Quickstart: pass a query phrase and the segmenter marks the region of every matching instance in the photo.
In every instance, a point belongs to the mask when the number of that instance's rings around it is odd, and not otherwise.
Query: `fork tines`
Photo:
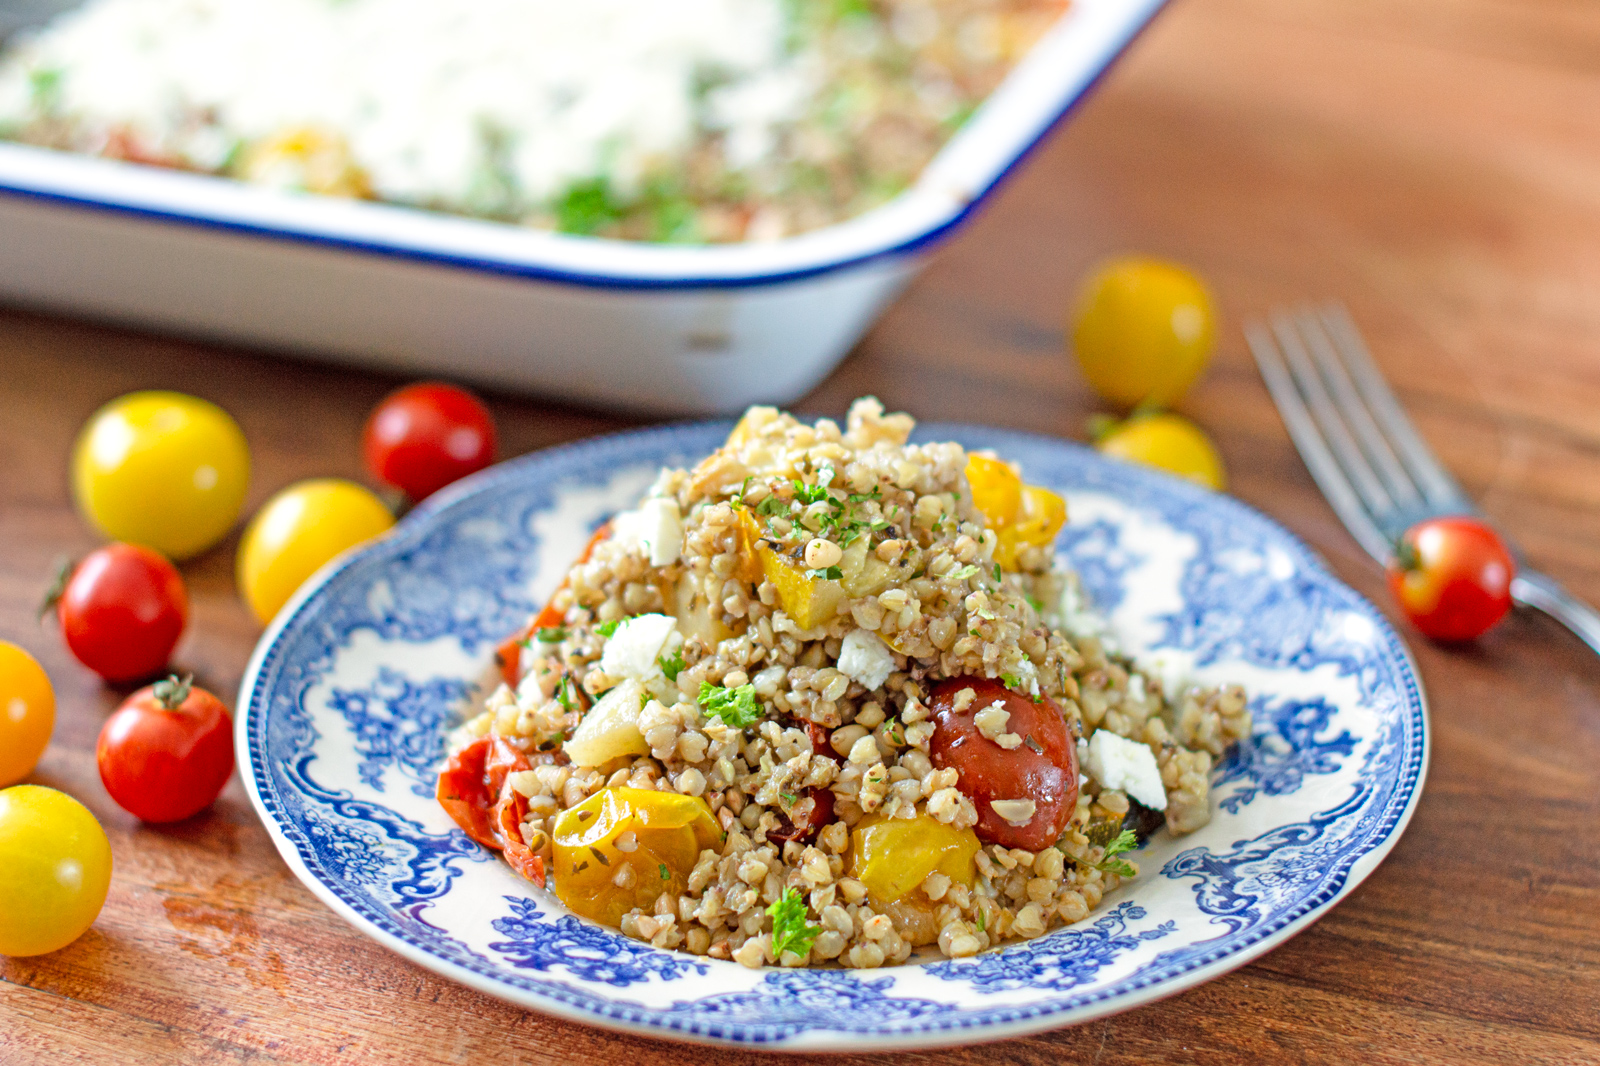
[[[1472,503],[1420,438],[1372,360],[1348,312],[1338,304],[1271,313],[1269,327],[1253,320],[1245,325],[1245,335],[1270,392],[1305,463],[1331,505],[1363,549],[1382,563],[1392,555],[1392,545],[1404,529],[1422,518],[1439,514],[1476,514]]]

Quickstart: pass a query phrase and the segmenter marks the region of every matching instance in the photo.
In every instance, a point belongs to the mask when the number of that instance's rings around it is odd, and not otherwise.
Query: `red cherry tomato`
[[[124,682],[148,677],[164,669],[187,622],[189,605],[183,580],[171,563],[149,548],[118,543],[93,551],[74,567],[45,606],[56,608],[66,643],[78,660],[110,682]]]
[[[527,812],[527,800],[510,785],[509,775],[530,768],[526,756],[500,735],[490,735],[474,741],[450,758],[437,783],[436,798],[459,826],[476,842],[503,852],[506,861],[524,877],[543,887],[545,883],[544,858],[531,852],[521,834],[521,824]]]
[[[1429,519],[1409,528],[1399,542],[1397,556],[1389,569],[1390,588],[1412,624],[1433,640],[1459,642],[1477,637],[1499,621],[1511,607],[1510,585],[1515,572],[1515,563],[1499,536],[1482,522],[1464,516]]]
[[[119,805],[144,821],[156,823],[178,821],[194,815],[212,803],[220,793],[234,767],[231,718],[225,706],[211,693],[192,686],[192,679],[174,676],[132,694],[104,724],[96,748],[99,773],[108,792]]]
[[[1055,843],[1066,828],[1076,807],[1078,791],[1078,766],[1074,741],[1057,703],[1045,696],[1036,701],[1004,687],[999,681],[978,677],[958,677],[941,682],[932,692],[931,705],[936,728],[929,749],[936,768],[954,767],[958,773],[958,788],[975,802],[980,817],[974,831],[981,842],[1036,851]],[[999,701],[1010,715],[1006,731],[1024,738],[1022,745],[1008,749],[981,734],[974,720],[976,714]],[[990,806],[994,800],[1032,800],[1036,806],[1032,818],[1020,825],[1011,824]],[[954,709],[955,696],[965,688],[973,689],[976,697],[959,712]]]
[[[376,479],[401,491],[414,500],[420,500],[456,480],[491,464],[496,448],[496,432],[490,413],[475,396],[457,387],[441,383],[427,382],[405,387],[386,398],[373,411],[362,434],[365,465]]]

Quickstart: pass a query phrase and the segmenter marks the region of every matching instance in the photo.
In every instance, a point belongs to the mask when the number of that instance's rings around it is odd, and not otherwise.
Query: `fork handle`
[[[1523,570],[1513,580],[1510,591],[1514,601],[1520,605],[1534,608],[1548,615],[1565,626],[1600,655],[1600,612],[1570,594],[1556,581],[1537,571]]]

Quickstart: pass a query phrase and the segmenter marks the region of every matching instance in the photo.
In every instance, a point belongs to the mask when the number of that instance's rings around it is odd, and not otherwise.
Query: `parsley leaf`
[[[613,636],[621,624],[622,619],[617,619],[601,623],[595,627],[595,631],[606,638]]]
[[[1017,675],[1003,672],[1000,676],[1003,683],[1008,689],[1020,689],[1021,685],[1021,678]]]
[[[662,862],[658,867],[661,879],[665,881],[670,879],[670,874],[667,866]]]
[[[789,510],[789,505],[775,495],[769,495],[761,500],[756,507],[756,514],[763,516],[776,516]]]
[[[807,572],[809,577],[819,580],[838,580],[842,579],[842,570],[837,564],[823,569],[811,570]]]
[[[663,656],[657,660],[668,681],[675,682],[679,674],[686,666],[680,650],[668,656]]]
[[[1114,873],[1122,877],[1130,878],[1136,875],[1136,870],[1126,861],[1119,857],[1123,853],[1138,848],[1138,838],[1133,830],[1124,829],[1119,834],[1104,845],[1104,857],[1098,862],[1091,863],[1080,859],[1074,860],[1105,873]]]
[[[993,572],[993,576],[996,583],[1002,583],[1002,568],[998,562],[994,564]]]
[[[564,709],[570,712],[576,709],[576,704],[571,691],[572,681],[570,675],[561,678],[557,685],[555,693],[557,700]]]
[[[798,479],[794,479],[792,483],[796,499],[807,505],[825,502],[836,507],[842,506],[837,501],[833,499],[827,487],[822,485],[809,485]]]
[[[1044,603],[1041,599],[1030,594],[1024,597],[1026,601],[1033,609],[1037,613],[1043,613],[1044,609]]]
[[[806,905],[796,888],[789,888],[783,897],[769,906],[766,912],[773,920],[772,949],[774,958],[780,958],[785,951],[801,956],[806,954],[822,930],[819,926],[809,924],[806,920]]]
[[[974,576],[979,573],[979,568],[975,565],[969,564],[953,572],[948,575],[949,579],[957,581],[965,580]]]
[[[567,639],[568,634],[564,627],[553,627],[538,630],[535,634],[535,639],[542,643],[558,643]]]
[[[976,928],[980,932],[984,932],[986,924],[986,912],[982,907],[978,907],[978,911]]]
[[[702,682],[697,702],[708,714],[716,717],[731,727],[743,729],[753,725],[763,717],[765,709],[756,701],[754,686],[750,682],[732,689],[714,686],[707,682]]]

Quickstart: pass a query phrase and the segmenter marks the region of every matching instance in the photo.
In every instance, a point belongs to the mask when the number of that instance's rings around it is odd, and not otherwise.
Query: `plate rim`
[[[1410,648],[1377,606],[1343,581],[1309,545],[1273,517],[1232,496],[1209,491],[1160,471],[1129,466],[1137,475],[1151,477],[1182,494],[1239,511],[1267,525],[1305,563],[1368,609],[1379,636],[1397,653],[1412,691],[1418,742],[1415,755],[1400,766],[1408,792],[1403,807],[1389,818],[1382,839],[1354,858],[1335,889],[1323,891],[1254,940],[1175,974],[1152,977],[1144,986],[1105,991],[1077,1005],[1054,1008],[1040,1003],[1036,1013],[1006,1021],[952,1022],[925,1029],[868,1031],[810,1030],[772,1036],[732,1034],[741,1024],[708,1027],[690,1018],[647,1017],[660,1012],[638,1006],[638,1017],[619,1017],[586,1008],[551,994],[511,987],[437,955],[378,926],[316,877],[282,829],[258,787],[264,770],[262,754],[253,743],[258,681],[282,634],[324,587],[369,554],[392,549],[424,534],[432,518],[461,499],[493,491],[498,484],[523,478],[525,470],[603,445],[668,440],[685,432],[732,426],[732,419],[678,421],[571,440],[506,460],[446,487],[418,505],[380,539],[348,550],[328,562],[299,588],[261,635],[242,676],[235,706],[234,732],[241,782],[272,842],[297,878],[347,924],[413,964],[514,1006],[621,1033],[711,1046],[796,1051],[883,1051],[938,1048],[1016,1038],[1111,1016],[1173,996],[1250,963],[1308,928],[1349,895],[1387,858],[1409,825],[1426,785],[1433,739],[1426,689]],[[1010,437],[1044,447],[1073,449],[1098,462],[1121,463],[1071,440],[1025,430],[968,423],[918,421],[917,436],[951,440],[957,435]]]

